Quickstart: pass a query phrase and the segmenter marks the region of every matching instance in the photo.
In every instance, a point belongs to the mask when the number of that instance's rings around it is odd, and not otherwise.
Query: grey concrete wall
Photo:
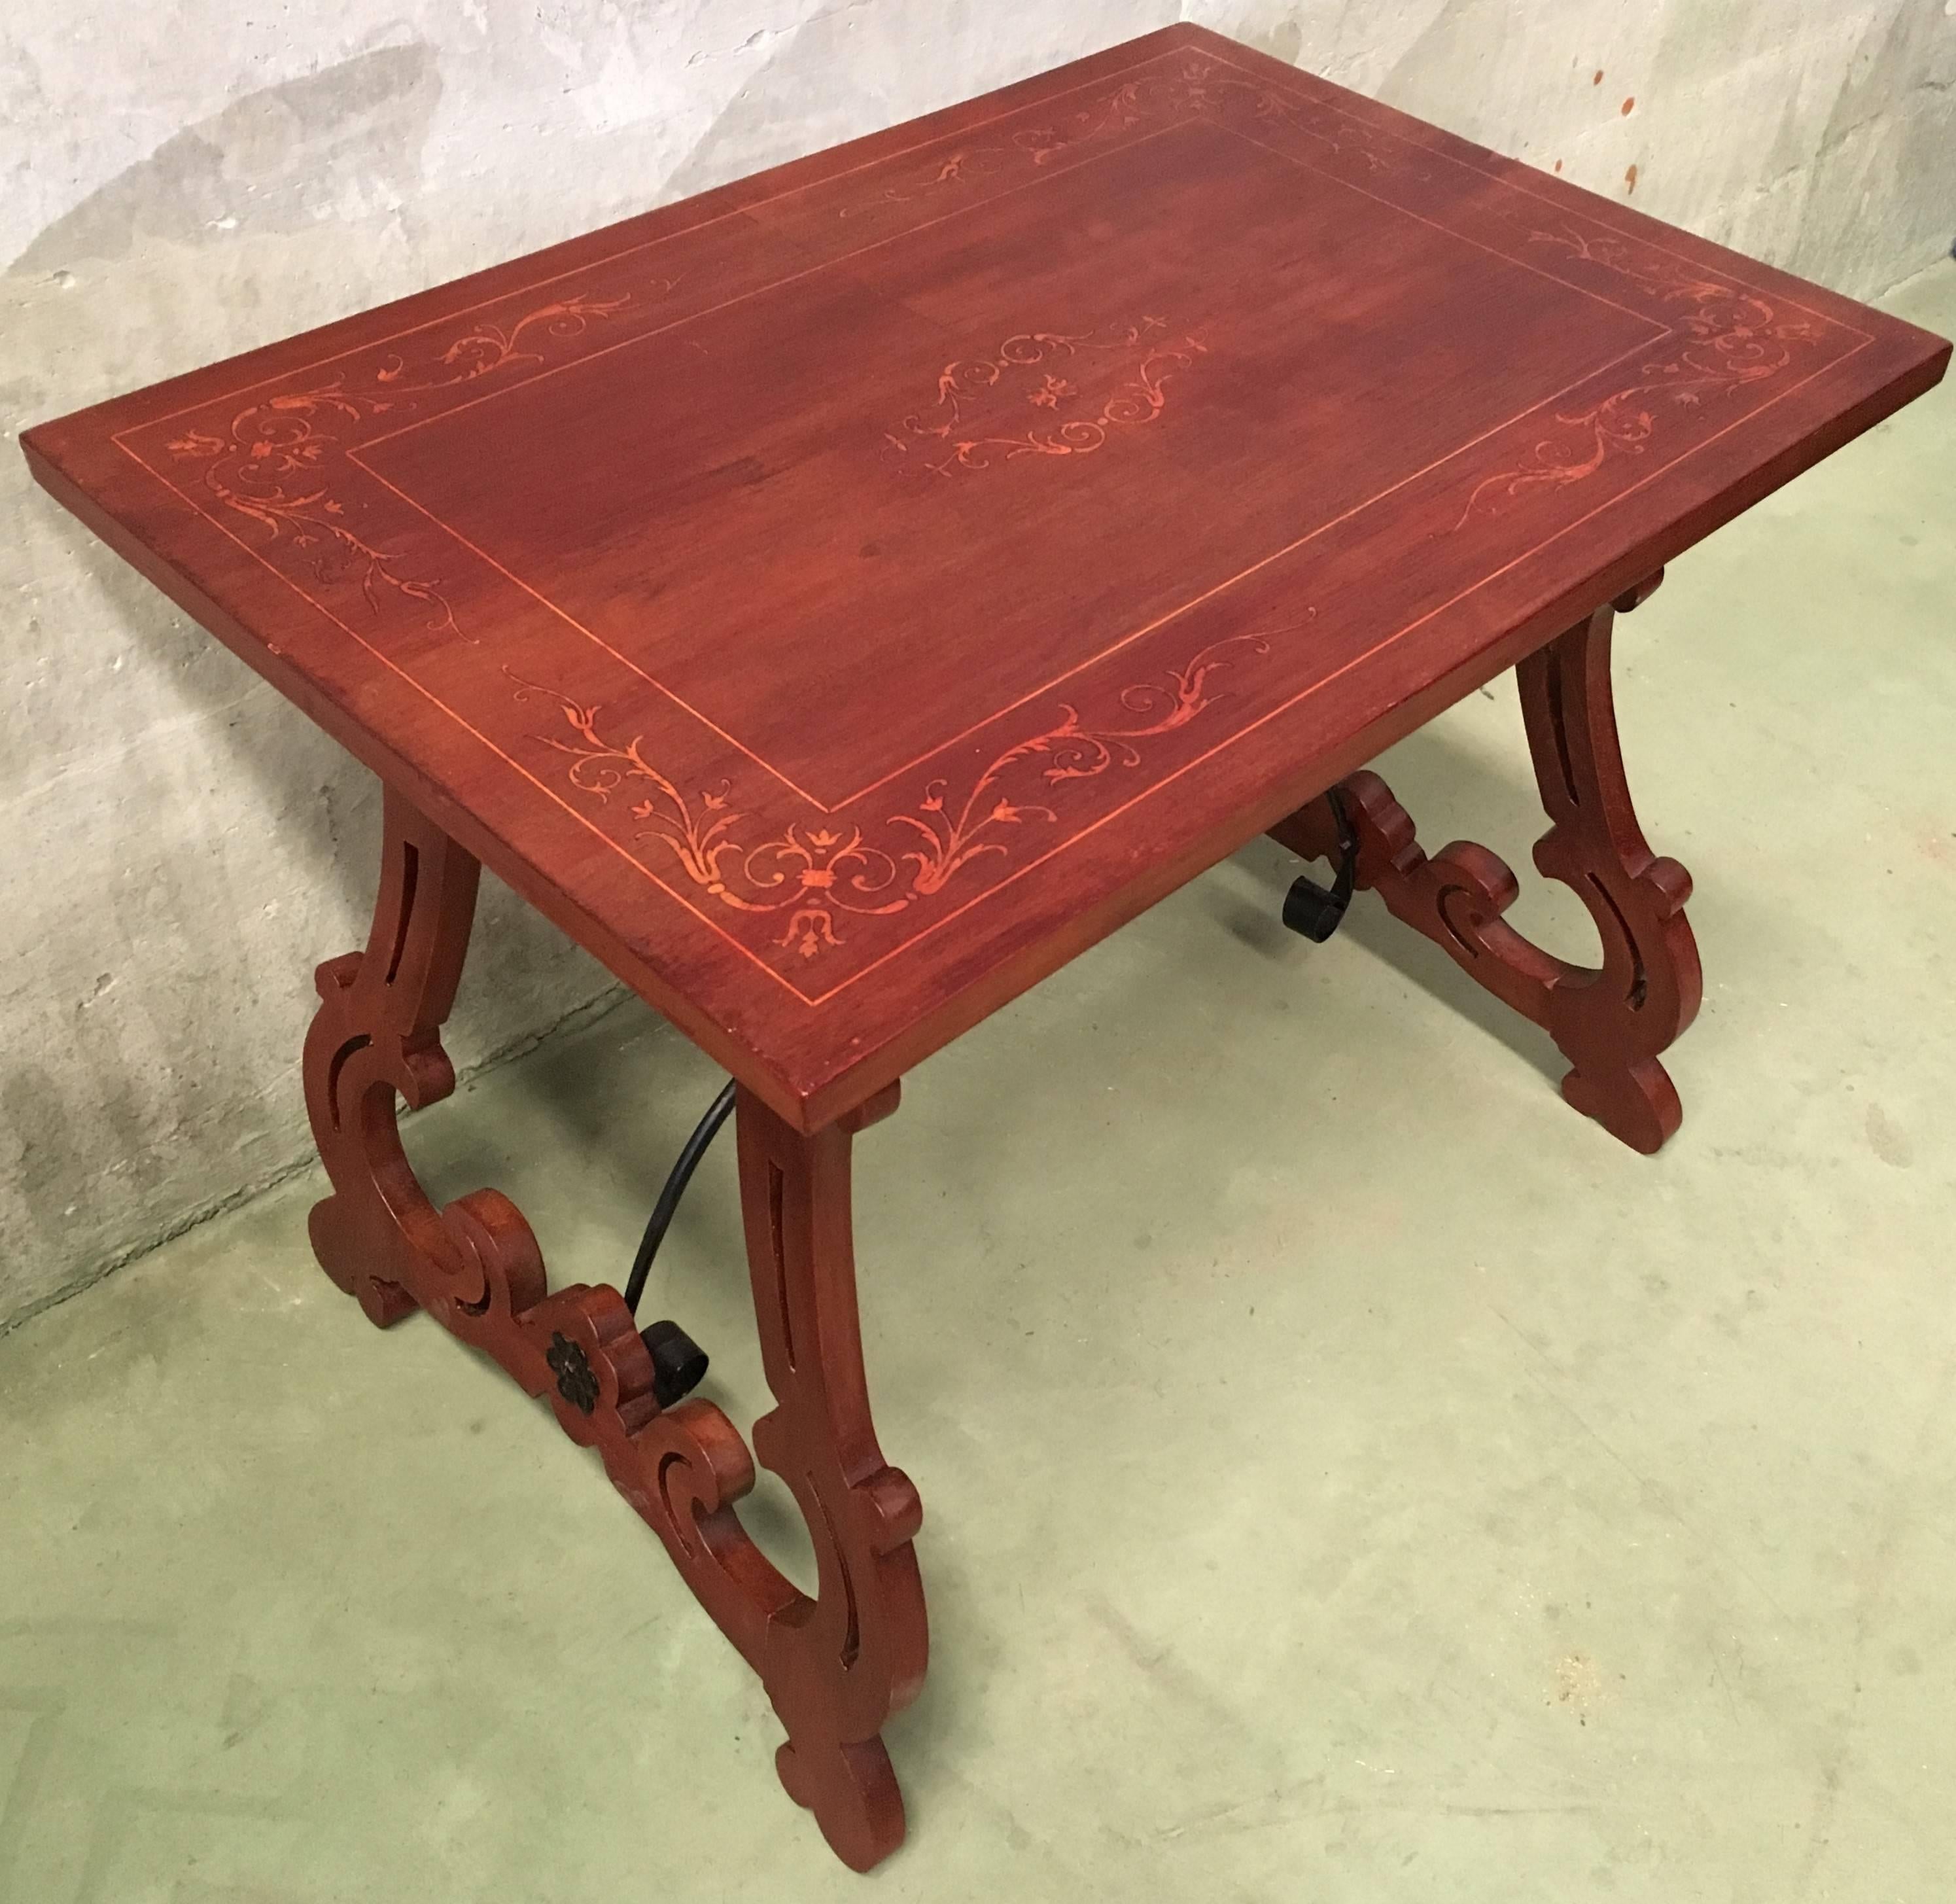
[[[341,0],[332,8],[15,0],[0,36],[0,1328],[228,1198],[270,1182],[306,1154],[296,1063],[314,961],[360,940],[377,839],[375,790],[297,715],[29,486],[10,437],[24,425],[941,104],[1176,18],[1179,0],[1068,0],[1023,8],[957,0]],[[1956,0],[1232,0],[1187,14],[1603,190],[1859,293],[1875,293],[1933,259],[1956,216]],[[452,1047],[465,1069],[603,1000],[606,975],[503,893],[491,891]]]
[[[1184,15],[1323,75],[1694,231],[1864,298],[1875,297],[1945,256],[1956,236],[1956,0],[1190,0]]]

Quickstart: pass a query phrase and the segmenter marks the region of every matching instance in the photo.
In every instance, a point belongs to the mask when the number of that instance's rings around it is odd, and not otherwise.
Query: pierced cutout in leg
[[[396,1123],[396,1097],[416,1109],[445,1097],[454,1089],[454,1072],[439,1040],[440,1028],[452,1007],[467,948],[479,876],[478,863],[390,789],[385,794],[382,874],[367,950],[326,961],[315,974],[321,1004],[308,1033],[303,1066],[309,1118],[334,1192],[310,1213],[309,1229],[316,1255],[336,1284],[357,1296],[368,1317],[383,1328],[399,1321],[416,1306],[404,1272],[406,1261],[422,1251],[443,1249],[440,1220],[420,1189],[400,1145]]]
[[[1272,836],[1306,857],[1337,857],[1346,818],[1358,838],[1355,886],[1378,892],[1393,914],[1438,944],[1483,987],[1547,1031],[1572,1066],[1562,1083],[1566,1099],[1635,1150],[1652,1154],[1680,1126],[1682,1106],[1659,1056],[1693,1021],[1702,997],[1702,968],[1683,910],[1691,880],[1677,860],[1652,854],[1637,823],[1628,791],[1609,684],[1613,614],[1647,599],[1661,576],[1622,596],[1522,662],[1516,671],[1538,787],[1552,826],[1535,849],[1538,869],[1573,888],[1592,915],[1602,946],[1600,967],[1582,967],[1556,958],[1513,930],[1502,917],[1519,892],[1513,873],[1496,854],[1471,842],[1453,842],[1430,858],[1418,846],[1412,823],[1379,775],[1365,770],[1340,783],[1341,816],[1327,795],[1272,828]]]
[[[741,1176],[754,1301],[768,1381],[778,1405],[754,1426],[756,1454],[793,1491],[816,1551],[819,1587],[813,1599],[801,1596],[771,1622],[761,1666],[763,1681],[789,1736],[776,1756],[778,1773],[790,1795],[812,1811],[832,1848],[852,1868],[866,1869],[902,1840],[903,1801],[879,1734],[885,1719],[909,1703],[921,1685],[927,1658],[927,1622],[913,1540],[921,1522],[921,1502],[907,1477],[883,1462],[870,1416],[855,1294],[849,1154],[853,1135],[895,1108],[894,1087],[841,1123],[809,1137],[794,1130],[751,1093],[741,1092],[737,1113]]]
[[[620,1290],[577,1284],[551,1293],[533,1235],[516,1205],[494,1189],[478,1190],[437,1211],[414,1177],[396,1129],[397,1097],[417,1107],[448,1094],[454,1078],[437,1036],[459,980],[478,879],[475,860],[390,791],[383,879],[368,951],[328,961],[318,970],[321,1004],[307,1042],[308,1104],[333,1192],[312,1211],[311,1234],[322,1265],[382,1325],[417,1306],[500,1363],[530,1395],[547,1397],[563,1431],[599,1454],[612,1483],[657,1533],[690,1588],[762,1681],[788,1735],[776,1760],[781,1781],[847,1864],[866,1871],[902,1841],[904,1807],[879,1730],[920,1689],[928,1651],[926,1615],[913,1541],[922,1516],[915,1488],[880,1457],[868,1410],[856,1304],[849,1195],[852,1137],[895,1107],[894,1085],[848,1118],[810,1137],[793,1129],[743,1090],[737,1099],[742,1193],[758,1328],[775,1407],[755,1427],[755,1448],[793,1493],[818,1558],[816,1593],[804,1594],[769,1561],[742,1527],[736,1510],[756,1478],[748,1448],[719,1407],[687,1394],[705,1358],[673,1325],[640,1331]]]

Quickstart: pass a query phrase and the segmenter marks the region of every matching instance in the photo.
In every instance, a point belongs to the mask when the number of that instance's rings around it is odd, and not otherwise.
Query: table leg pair
[[[383,1328],[420,1308],[498,1362],[530,1395],[547,1395],[564,1431],[598,1452],[615,1487],[660,1536],[683,1578],[762,1681],[787,1735],[776,1757],[780,1779],[847,1865],[866,1871],[902,1841],[904,1807],[880,1730],[920,1690],[928,1653],[926,1618],[913,1542],[922,1517],[916,1489],[880,1455],[866,1390],[856,1296],[850,1192],[853,1137],[896,1108],[894,1085],[834,1126],[804,1135],[743,1087],[736,1109],[740,1190],[756,1318],[775,1407],[753,1426],[754,1453],[789,1486],[806,1520],[819,1565],[812,1599],[783,1577],[743,1530],[736,1509],[754,1482],[753,1457],[722,1410],[698,1396],[661,1406],[650,1348],[619,1290],[579,1284],[551,1292],[533,1233],[506,1196],[479,1189],[437,1211],[418,1185],[398,1138],[396,1100],[418,1108],[448,1095],[455,1081],[439,1033],[453,1001],[473,916],[478,863],[390,788],[381,883],[367,949],[325,962],[304,1065],[309,1112],[333,1191],[311,1214],[311,1242],[326,1271]],[[1519,665],[1529,737],[1552,828],[1536,851],[1541,870],[1576,887],[1602,931],[1604,965],[1589,971],[1554,960],[1501,922],[1516,886],[1508,867],[1483,848],[1456,844],[1428,860],[1383,781],[1361,772],[1338,789],[1356,849],[1354,875],[1496,994],[1549,1030],[1571,1062],[1566,1096],[1634,1148],[1654,1151],[1678,1122],[1678,1100],[1657,1056],[1689,1020],[1699,998],[1698,961],[1681,910],[1689,881],[1677,863],[1651,855],[1629,809],[1607,683],[1611,609],[1607,607]],[[1339,819],[1327,795],[1272,830],[1307,856],[1338,852]]]
[[[304,1065],[309,1113],[333,1192],[311,1213],[311,1239],[322,1266],[383,1328],[419,1307],[500,1363],[530,1395],[548,1395],[559,1422],[576,1442],[598,1449],[612,1482],[661,1536],[687,1584],[763,1682],[787,1732],[776,1765],[788,1793],[812,1811],[839,1857],[866,1870],[902,1840],[903,1804],[879,1730],[920,1688],[928,1651],[925,1608],[913,1541],[922,1517],[916,1489],[880,1456],[870,1414],[861,1356],[851,1234],[850,1153],[853,1135],[896,1108],[896,1086],[813,1136],[797,1132],[743,1088],[736,1108],[741,1195],[756,1315],[774,1408],[752,1429],[755,1453],[788,1485],[806,1520],[819,1567],[813,1599],[787,1580],[743,1530],[736,1508],[756,1479],[748,1446],[720,1408],[696,1396],[661,1407],[651,1350],[617,1288],[576,1284],[551,1293],[533,1233],[513,1203],[495,1189],[476,1190],[437,1211],[415,1179],[396,1131],[396,1098],[417,1109],[448,1095],[455,1080],[438,1034],[453,1003],[472,924],[479,869],[475,860],[390,788],[380,888],[367,950],[325,962]]]

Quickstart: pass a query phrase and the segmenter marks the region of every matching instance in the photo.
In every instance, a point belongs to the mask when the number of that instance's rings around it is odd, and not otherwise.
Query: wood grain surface
[[[30,431],[23,442],[39,480],[190,612],[804,1131],[847,1113],[996,1006],[1938,380],[1946,343],[1191,27],[1175,27],[965,105]]]

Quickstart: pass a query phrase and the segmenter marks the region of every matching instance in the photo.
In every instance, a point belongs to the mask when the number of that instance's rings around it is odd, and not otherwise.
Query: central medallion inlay
[[[1007,337],[991,355],[954,359],[939,374],[935,404],[928,411],[910,413],[885,436],[887,445],[912,467],[946,478],[961,470],[983,470],[1021,456],[1059,457],[1093,453],[1118,431],[1155,422],[1167,406],[1169,380],[1192,367],[1207,348],[1193,336],[1174,334],[1164,317],[1148,314],[1134,324],[1083,333],[1021,331]]]

